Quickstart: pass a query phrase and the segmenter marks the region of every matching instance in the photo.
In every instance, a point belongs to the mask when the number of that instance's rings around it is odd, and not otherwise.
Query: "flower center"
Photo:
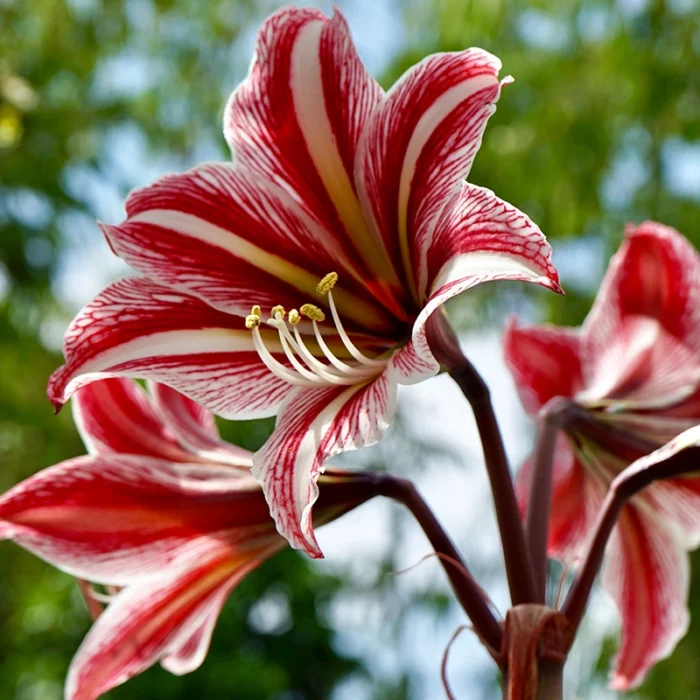
[[[245,321],[246,328],[252,331],[255,348],[264,364],[278,377],[293,385],[302,386],[354,385],[371,379],[383,371],[388,361],[372,359],[363,354],[350,339],[341,321],[331,292],[339,277],[336,272],[330,272],[320,281],[316,290],[318,297],[326,297],[337,335],[353,360],[351,364],[338,358],[327,344],[318,325],[326,320],[326,315],[317,305],[304,303],[299,310],[293,309],[287,314],[284,308],[279,305],[273,307],[265,323],[278,331],[280,344],[291,366],[286,366],[275,358],[265,344],[259,327],[263,321],[260,305],[253,306]],[[308,329],[309,321],[324,361],[315,356],[307,346],[298,328],[302,321]]]

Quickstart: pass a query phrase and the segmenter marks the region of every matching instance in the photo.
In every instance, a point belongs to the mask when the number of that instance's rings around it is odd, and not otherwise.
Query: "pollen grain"
[[[301,321],[301,317],[297,309],[293,309],[289,311],[288,319],[290,324],[295,325]]]
[[[325,320],[325,315],[323,311],[318,307],[313,304],[307,303],[302,305],[300,309],[300,314],[307,317],[313,321],[322,322]]]
[[[316,288],[316,294],[320,297],[325,296],[329,291],[333,289],[338,280],[338,274],[335,272],[330,272],[321,279]]]
[[[245,327],[250,330],[252,330],[256,328],[260,325],[261,321],[261,317],[255,314],[251,314],[246,317],[245,322]]]

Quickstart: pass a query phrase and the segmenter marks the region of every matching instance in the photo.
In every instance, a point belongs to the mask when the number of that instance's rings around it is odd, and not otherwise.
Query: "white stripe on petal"
[[[317,480],[327,460],[337,454],[376,443],[386,430],[395,410],[397,386],[391,374],[387,371],[375,380],[363,386],[342,390],[337,388],[316,390],[299,389],[292,395],[280,414],[275,430],[261,450],[254,455],[253,475],[261,482],[278,530],[295,548],[302,549],[314,558],[322,556],[314,534],[312,522],[312,508],[318,496]]]

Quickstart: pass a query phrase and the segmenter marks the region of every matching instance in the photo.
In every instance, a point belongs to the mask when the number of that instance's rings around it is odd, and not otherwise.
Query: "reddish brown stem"
[[[562,673],[564,664],[573,639],[570,624],[562,614],[544,606],[536,604],[515,606],[507,612],[504,634],[504,647],[501,664],[504,675],[503,692],[503,700],[562,700]]]
[[[557,435],[572,405],[571,400],[561,397],[554,397],[541,409],[538,419],[538,434],[533,459],[533,469],[527,506],[526,535],[533,566],[533,574],[535,581],[537,603],[544,604],[546,593],[547,549],[551,508],[553,464]]]
[[[504,677],[503,682],[503,700],[513,700],[513,698],[525,698],[525,700],[562,700],[564,696],[563,693],[563,664],[555,662],[540,661],[538,668],[538,679],[537,686],[530,692],[521,693],[519,689],[514,689],[508,676]]]
[[[472,623],[475,632],[493,655],[501,649],[502,635],[501,626],[492,613],[487,598],[465,565],[460,554],[430,508],[410,481],[384,474],[376,474],[378,491],[381,495],[394,499],[407,507],[423,530],[435,551],[440,557],[441,562],[459,601]],[[450,559],[456,562],[456,566],[451,563]]]
[[[606,496],[596,524],[593,537],[582,566],[571,587],[562,607],[562,612],[572,625],[575,632],[578,628],[588,603],[592,587],[600,567],[607,542],[626,499],[621,493],[611,489]]]
[[[493,410],[488,387],[476,369],[461,352],[456,337],[444,318],[438,311],[430,318],[427,328],[427,335],[431,350],[436,358],[456,382],[471,405],[481,440],[486,467],[491,487],[504,556],[507,579],[513,605],[536,602],[537,594],[530,556],[526,543],[523,525],[521,520],[509,467],[499,427]]]
[[[603,503],[591,541],[579,572],[572,585],[562,608],[562,612],[570,622],[575,633],[580,623],[586,608],[594,582],[601,564],[610,535],[626,502],[638,492],[656,480],[672,478],[684,474],[697,472],[700,455],[700,448],[692,448],[679,453],[639,471],[630,472],[627,477],[624,471],[612,484]]]

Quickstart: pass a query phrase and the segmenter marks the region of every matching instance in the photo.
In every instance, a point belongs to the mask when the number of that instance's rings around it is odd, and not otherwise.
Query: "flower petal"
[[[414,289],[420,282],[414,272],[422,260],[415,258],[424,248],[424,239],[429,236],[436,219],[446,202],[467,175],[479,146],[488,119],[500,94],[498,73],[502,65],[497,58],[479,49],[470,49],[457,53],[445,53],[429,56],[405,73],[374,112],[362,138],[355,177],[367,214],[373,221],[398,269],[402,270],[407,283]]]
[[[700,351],[700,253],[675,229],[652,222],[647,222],[637,227],[628,229],[626,239],[611,261],[593,307],[583,326],[583,353],[592,361],[606,348],[619,332],[620,324],[629,316],[643,315],[657,319],[669,333],[676,336],[695,352]]]
[[[425,352],[419,353],[413,340],[411,340],[406,345],[395,352],[390,361],[390,367],[394,377],[399,384],[409,385],[417,383],[433,376],[437,374],[440,368],[438,363],[431,354]]]
[[[222,608],[230,592],[224,587],[218,595],[211,600],[208,607],[204,606],[196,618],[191,621],[186,630],[186,634],[177,635],[185,640],[181,642],[173,642],[167,656],[161,659],[161,666],[174,675],[184,675],[193,671],[200,667],[204,660],[208,651],[215,626]]]
[[[345,20],[337,10],[330,20],[314,9],[286,7],[273,14],[263,25],[258,35],[253,61],[246,81],[232,94],[225,112],[224,130],[236,161],[270,181],[282,184],[308,207],[329,232],[329,239],[342,243],[361,269],[375,265],[381,258],[381,245],[367,226],[355,190],[353,175],[359,138],[375,106],[384,93],[366,70],[356,52]]]
[[[270,372],[261,361],[254,348],[250,332],[243,328],[241,319],[217,311],[195,297],[182,294],[140,278],[126,278],[110,285],[79,313],[67,331],[64,344],[64,355],[67,362],[52,375],[48,388],[49,397],[58,409],[78,388],[96,380],[116,376],[143,377],[166,383],[224,417],[241,419],[272,415],[289,391],[289,385]],[[268,347],[276,353],[281,353],[276,332],[269,332]]]
[[[275,430],[261,450],[254,455],[253,474],[261,483],[279,531],[293,547],[304,550],[312,557],[317,558],[322,556],[314,535],[312,521],[312,507],[318,497],[317,480],[325,462],[336,454],[376,443],[384,433],[394,412],[397,386],[388,370],[370,383],[349,388],[299,389],[286,402],[279,416]]]
[[[268,310],[279,303],[287,308],[298,306],[315,293],[318,281],[332,269],[343,275],[344,282],[336,300],[343,316],[365,323],[379,325],[381,310],[356,278],[361,277],[348,260],[341,247],[311,215],[273,180],[230,164],[208,163],[181,174],[166,175],[151,185],[132,192],[126,203],[127,219],[119,226],[101,225],[113,250],[136,270],[160,283],[199,297],[220,310],[244,316],[257,304]]]
[[[155,406],[163,422],[172,432],[191,455],[195,455],[200,459],[242,468],[246,474],[252,464],[252,453],[220,439],[214,417],[209,411],[177,391],[161,383],[149,382],[149,390]]]
[[[224,531],[230,531],[229,539],[275,538],[274,526],[261,490],[252,477],[245,479],[227,467],[176,464],[146,457],[115,454],[83,457],[60,463],[31,477],[0,497],[0,535],[9,538],[61,569],[80,578],[120,586],[184,566],[200,557],[203,546]]]
[[[170,659],[188,648],[188,640],[195,639],[198,643],[197,651],[190,657],[190,664],[175,668],[184,672],[195,669],[195,663],[203,659],[209,640],[211,625],[208,620],[205,626],[206,634],[202,629],[203,621],[219,610],[225,599],[241,579],[263,560],[275,552],[278,546],[247,553],[244,559],[233,558],[223,542],[212,541],[197,566],[188,569],[179,575],[128,587],[117,595],[107,609],[94,624],[71,663],[66,684],[66,700],[93,700],[162,659]]]
[[[700,471],[697,466],[700,450],[700,426],[696,425],[681,433],[658,449],[633,463],[617,476],[615,487],[629,492],[630,485],[634,485],[634,491],[643,490],[634,497],[636,503],[643,503],[647,509],[651,509],[660,517],[676,526],[677,536],[687,548],[695,549],[700,543]]]
[[[628,504],[623,510],[607,550],[603,575],[603,584],[613,597],[622,617],[622,636],[619,650],[614,660],[610,686],[616,690],[627,690],[638,686],[655,663],[669,656],[678,642],[687,632],[689,621],[687,602],[689,583],[689,566],[687,553],[676,533],[652,513]]]
[[[576,397],[579,402],[614,401],[618,411],[623,407],[639,410],[661,410],[678,406],[695,394],[700,386],[700,357],[680,340],[665,329],[661,322],[651,316],[624,316],[619,324],[615,336],[609,337],[607,346],[599,348],[595,357],[588,355],[585,367],[587,388]]]
[[[192,462],[196,457],[184,450],[154,410],[145,391],[132,379],[113,378],[95,382],[78,389],[73,398],[72,405],[74,421],[89,454],[118,453],[150,456],[177,462]]]
[[[555,396],[572,397],[582,387],[582,379],[580,361],[580,342],[578,329],[561,327],[548,324],[526,327],[518,327],[516,319],[512,317],[508,323],[503,337],[504,357],[516,385],[521,400],[527,412],[534,416],[546,402]]]
[[[450,298],[480,283],[499,280],[510,280],[531,282],[556,291],[561,291],[556,270],[551,262],[551,248],[537,226],[523,213],[498,198],[488,190],[464,182],[460,191],[445,207],[437,223],[428,256],[428,271],[430,282],[430,296],[414,324],[412,334],[413,352],[425,361],[427,367],[436,365],[426,337],[426,323],[431,314]],[[433,368],[422,376],[416,372],[410,379],[412,383],[435,373]]]

